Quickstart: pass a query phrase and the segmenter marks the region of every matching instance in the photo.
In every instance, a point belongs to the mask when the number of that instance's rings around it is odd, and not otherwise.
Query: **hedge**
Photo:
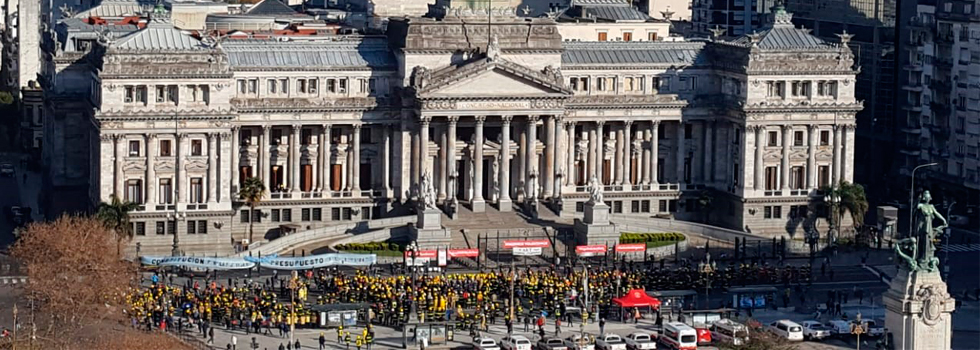
[[[624,244],[637,243],[663,243],[671,243],[685,240],[686,238],[683,234],[675,232],[636,233],[623,232],[620,237],[619,242]]]
[[[365,243],[349,243],[336,245],[334,248],[340,251],[374,252],[388,251],[395,252],[404,252],[404,246],[390,242],[367,242]]]

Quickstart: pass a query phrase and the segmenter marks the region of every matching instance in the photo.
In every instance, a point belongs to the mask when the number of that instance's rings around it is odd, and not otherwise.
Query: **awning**
[[[619,298],[614,298],[612,301],[621,307],[646,307],[659,308],[661,304],[660,300],[649,296],[643,289],[633,289],[624,296]]]

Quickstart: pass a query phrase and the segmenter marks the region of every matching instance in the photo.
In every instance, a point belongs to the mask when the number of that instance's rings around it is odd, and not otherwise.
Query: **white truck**
[[[627,350],[627,346],[625,341],[619,335],[606,333],[606,334],[600,335],[596,342],[596,349],[601,350]]]
[[[630,350],[651,350],[656,349],[656,342],[649,334],[645,333],[636,332],[630,334],[626,336],[625,340],[627,349]]]
[[[825,326],[821,322],[812,320],[808,320],[800,323],[803,328],[803,332],[805,340],[821,340],[827,338],[831,336],[831,331]]]

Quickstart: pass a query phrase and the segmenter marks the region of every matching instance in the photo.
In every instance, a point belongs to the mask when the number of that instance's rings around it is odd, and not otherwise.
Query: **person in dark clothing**
[[[301,344],[298,338],[295,342],[294,350],[295,349],[301,349]]]
[[[529,332],[530,321],[530,317],[529,316],[525,316],[524,319],[524,332]]]
[[[599,322],[599,333],[600,335],[604,334],[604,328],[606,323],[605,318],[601,318]]]
[[[318,339],[319,346],[319,350],[323,350],[325,347],[326,339],[323,333],[321,333]]]

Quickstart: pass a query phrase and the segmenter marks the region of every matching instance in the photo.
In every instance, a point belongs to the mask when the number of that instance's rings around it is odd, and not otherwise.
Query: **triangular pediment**
[[[518,97],[551,97],[570,96],[571,92],[564,87],[559,75],[548,75],[508,61],[499,60],[491,62],[483,61],[474,62],[455,69],[448,69],[436,72],[432,77],[431,83],[423,87],[418,91],[419,97]]]

